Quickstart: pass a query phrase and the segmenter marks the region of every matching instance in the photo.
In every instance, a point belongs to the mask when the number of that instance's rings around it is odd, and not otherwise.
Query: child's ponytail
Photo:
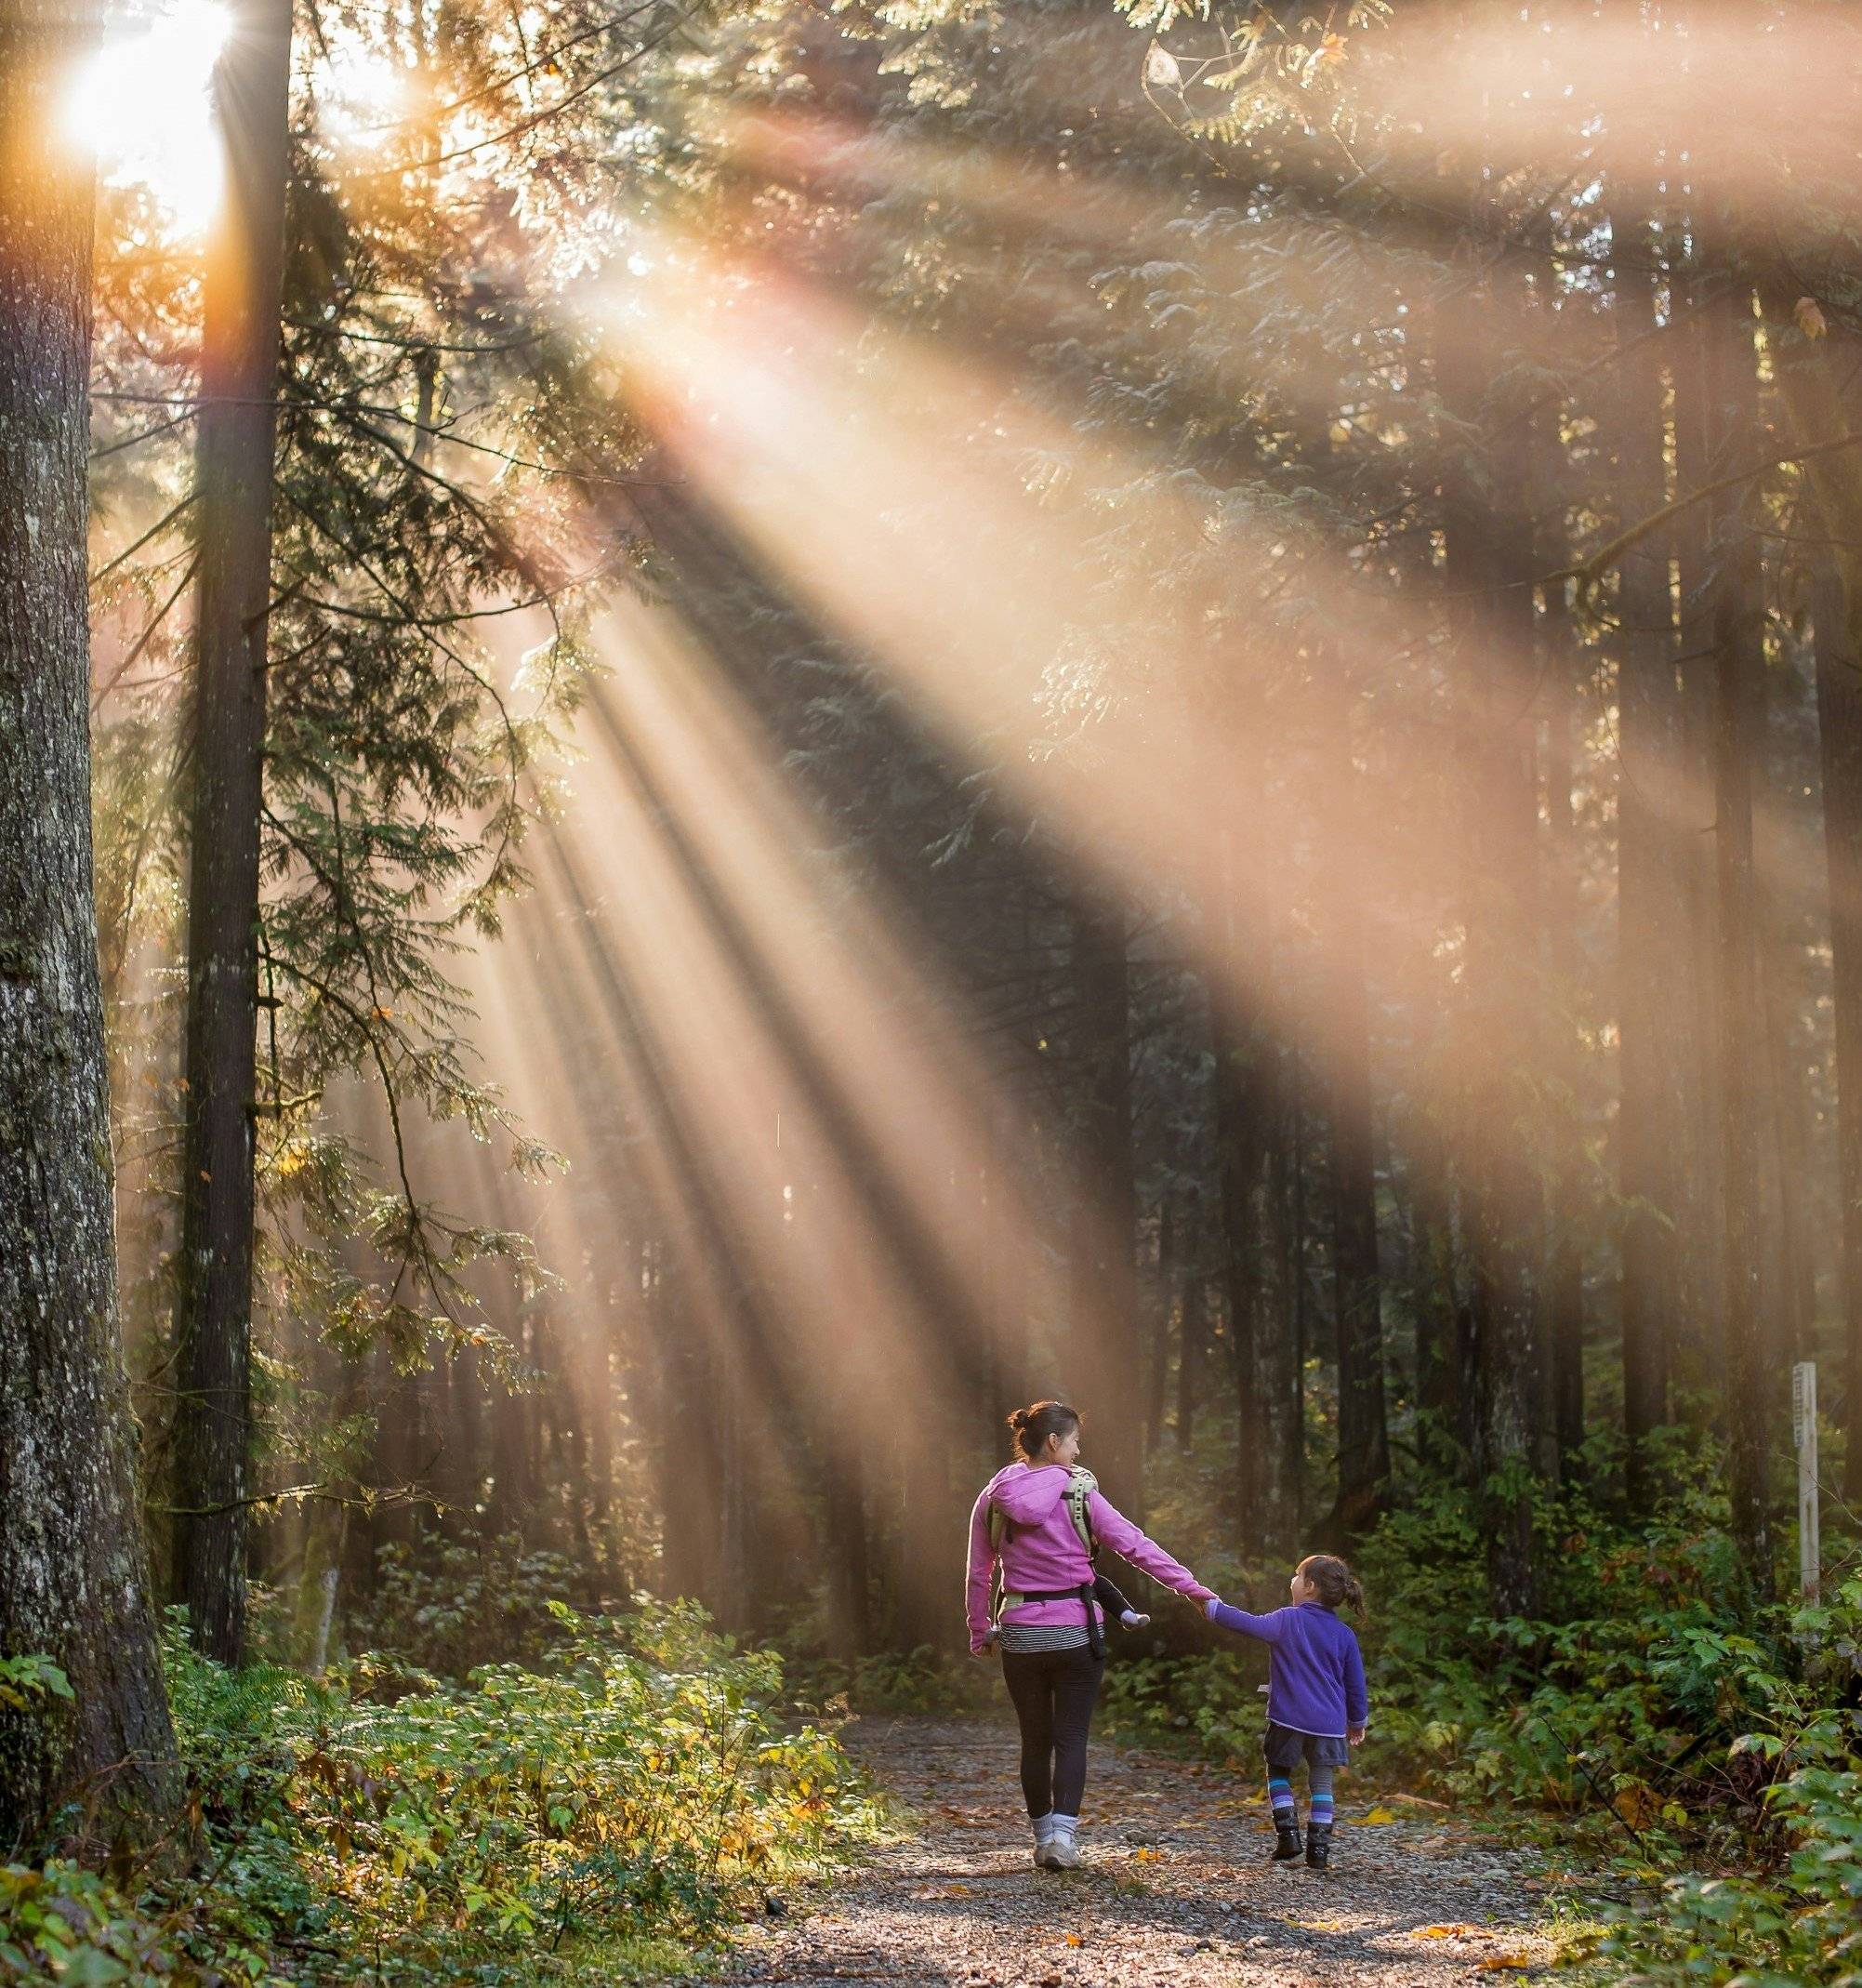
[[[1310,1582],[1316,1590],[1324,1606],[1335,1610],[1342,1605],[1349,1606],[1361,1621],[1367,1616],[1367,1604],[1362,1584],[1343,1559],[1333,1555],[1313,1555],[1301,1561],[1297,1571]]]

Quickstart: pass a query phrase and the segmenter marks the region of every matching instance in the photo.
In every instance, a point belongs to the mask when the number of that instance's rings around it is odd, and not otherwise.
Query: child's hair
[[[1007,1420],[1017,1447],[1030,1459],[1039,1453],[1050,1435],[1063,1436],[1081,1423],[1081,1417],[1076,1410],[1057,1400],[1044,1400],[1015,1411]]]
[[[1335,1609],[1347,1603],[1361,1619],[1366,1615],[1366,1599],[1361,1583],[1343,1559],[1335,1556],[1322,1554],[1306,1557],[1295,1570],[1317,1589],[1320,1600],[1327,1608]]]

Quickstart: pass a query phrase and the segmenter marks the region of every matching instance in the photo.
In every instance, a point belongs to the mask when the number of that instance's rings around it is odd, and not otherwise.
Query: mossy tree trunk
[[[118,1343],[111,1141],[92,874],[87,594],[87,474],[93,180],[54,132],[60,90],[97,27],[97,8],[7,0],[0,7],[0,1656],[46,1655],[66,1673],[74,1699],[30,1697],[25,1711],[0,1709],[0,1854],[32,1836],[68,1798],[103,1833],[153,1837],[173,1821],[179,1788],[135,1495],[135,1444]]]

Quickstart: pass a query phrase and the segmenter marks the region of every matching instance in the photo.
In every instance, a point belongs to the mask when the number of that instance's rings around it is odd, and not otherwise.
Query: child
[[[1134,1631],[1148,1625],[1152,1619],[1149,1614],[1134,1610],[1118,1587],[1104,1574],[1096,1572],[1093,1585],[1094,1598],[1108,1619],[1116,1619],[1126,1629]]]
[[[1333,1826],[1333,1779],[1336,1769],[1349,1762],[1349,1746],[1363,1742],[1368,1715],[1363,1660],[1355,1637],[1334,1612],[1347,1600],[1362,1618],[1365,1601],[1361,1585],[1344,1561],[1333,1556],[1316,1555],[1302,1559],[1288,1584],[1293,1605],[1263,1615],[1250,1614],[1212,1598],[1205,1607],[1210,1622],[1270,1644],[1268,1721],[1264,1747],[1276,1841],[1273,1861],[1292,1862],[1302,1852],[1290,1772],[1303,1756],[1310,1782],[1310,1828],[1302,1847],[1309,1868],[1327,1869]]]

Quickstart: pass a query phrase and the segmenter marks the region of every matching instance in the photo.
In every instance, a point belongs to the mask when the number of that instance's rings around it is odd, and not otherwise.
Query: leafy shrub
[[[735,1651],[693,1608],[647,1609],[621,1622],[585,1621],[559,1603],[551,1613],[561,1647],[548,1666],[488,1665],[456,1685],[361,1659],[319,1684],[283,1669],[226,1673],[170,1641],[173,1702],[188,1763],[191,1811],[207,1839],[204,1873],[183,1886],[151,1885],[137,1898],[70,1866],[8,1867],[0,1892],[0,1981],[125,1981],[358,1978],[383,1983],[538,1981],[630,1942],[701,1942],[787,1875],[821,1862],[871,1819],[844,1755],[818,1730],[785,1730],[775,1710],[783,1677],[776,1655]]]
[[[585,1611],[598,1604],[585,1572],[560,1553],[528,1547],[517,1533],[424,1541],[417,1557],[406,1547],[391,1544],[379,1553],[376,1591],[357,1610],[350,1627],[353,1647],[403,1660],[421,1671],[456,1679],[482,1663],[538,1663],[561,1638],[556,1606]]]

